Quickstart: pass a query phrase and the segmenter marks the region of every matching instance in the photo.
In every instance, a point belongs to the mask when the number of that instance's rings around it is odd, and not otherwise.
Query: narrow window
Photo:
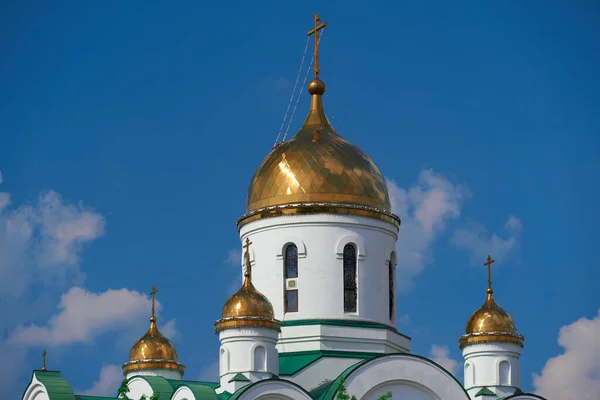
[[[257,346],[254,350],[254,371],[261,372],[267,371],[266,370],[266,352],[264,347],[262,346]]]
[[[353,245],[348,244],[344,247],[343,254],[343,272],[344,294],[344,312],[356,312],[357,306],[357,284],[356,280],[357,270],[356,249]]]
[[[227,373],[229,369],[229,355],[228,351],[224,348],[222,347],[220,351],[220,375],[223,375]]]
[[[284,269],[284,312],[298,312],[298,292],[296,288],[296,281],[293,279],[298,277],[298,255],[297,246],[294,244],[290,244],[285,248]]]
[[[286,290],[285,295],[285,311],[288,312],[297,312],[298,310],[298,290]]]
[[[298,258],[297,245],[291,244],[286,247],[285,256],[285,277],[286,279],[298,277]]]
[[[394,309],[394,295],[395,291],[394,284],[394,267],[392,261],[392,257],[389,262],[388,268],[389,282],[389,319],[393,321]]]

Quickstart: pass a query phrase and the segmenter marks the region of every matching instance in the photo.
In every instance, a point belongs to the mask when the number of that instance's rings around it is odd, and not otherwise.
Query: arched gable
[[[414,398],[438,400],[469,400],[469,396],[459,381],[445,369],[431,360],[415,355],[404,353],[399,353],[380,356],[355,364],[342,373],[331,386],[323,399],[335,399],[338,385],[343,380],[348,393],[360,399],[376,399],[382,394],[388,391],[392,392],[394,398],[400,398],[408,396]]]
[[[313,400],[309,393],[301,387],[294,383],[286,380],[276,379],[265,379],[246,386],[242,388],[232,395],[228,400],[303,400]]]

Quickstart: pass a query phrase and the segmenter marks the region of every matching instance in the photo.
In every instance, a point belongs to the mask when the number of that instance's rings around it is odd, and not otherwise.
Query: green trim
[[[491,395],[493,396],[497,395],[496,394],[484,386],[474,395],[474,397],[487,396]]]
[[[363,320],[353,320],[331,319],[303,319],[301,320],[290,320],[282,322],[282,327],[304,326],[317,325],[338,326],[368,329],[384,329],[400,335],[409,340],[413,340],[410,337],[399,332],[395,327],[375,322]]]
[[[237,373],[236,375],[231,378],[228,382],[249,382],[250,380],[245,376],[241,373]]]
[[[46,371],[34,370],[33,375],[37,380],[41,382],[45,388],[48,394],[50,400],[76,400],[72,387],[63,379],[61,373],[57,371]],[[29,388],[29,384],[26,390]]]
[[[326,350],[316,350],[312,351],[305,351],[293,352],[279,353],[279,375],[288,376],[292,376],[324,357],[339,358],[355,358],[360,359],[373,358],[382,355],[382,353],[352,352],[327,350]]]

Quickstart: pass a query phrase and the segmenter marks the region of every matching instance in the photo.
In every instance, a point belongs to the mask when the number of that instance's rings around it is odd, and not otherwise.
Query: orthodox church
[[[519,360],[524,341],[511,316],[496,303],[489,277],[489,268],[493,260],[488,256],[488,287],[485,302],[468,318],[465,333],[457,339],[464,358],[464,382],[460,382],[449,372],[433,361],[410,352],[411,339],[397,330],[395,297],[396,243],[401,225],[400,217],[392,213],[386,180],[371,158],[336,132],[326,117],[322,101],[326,86],[319,77],[319,31],[325,26],[316,14],[309,36],[314,36],[314,79],[309,83],[310,109],[302,126],[295,136],[275,146],[257,169],[249,185],[245,213],[237,222],[243,249],[243,285],[226,302],[213,328],[219,337],[220,378],[217,382],[183,381],[185,369],[172,342],[158,331],[154,314],[155,288],[152,292],[152,314],[148,330],[131,348],[129,360],[123,364],[124,383],[112,399],[123,398],[134,400],[230,400],[277,399],[300,400],[350,398],[373,400],[384,398],[417,400],[545,400],[540,396],[521,392]],[[47,371],[44,364],[43,370],[35,370],[21,400],[98,400],[110,398],[74,394],[73,390],[58,371]]]

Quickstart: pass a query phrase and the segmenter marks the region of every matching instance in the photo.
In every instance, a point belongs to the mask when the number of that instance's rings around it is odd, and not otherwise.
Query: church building
[[[154,308],[155,288],[152,292],[152,311],[148,330],[131,348],[129,360],[123,364],[124,383],[112,399],[123,398],[134,400],[252,400],[256,399],[329,400],[354,396],[360,400],[396,399],[425,400],[544,400],[541,396],[521,392],[519,359],[525,341],[511,316],[496,303],[489,272],[493,260],[488,256],[488,285],[481,288],[483,304],[469,317],[464,333],[457,332],[458,343],[464,358],[464,382],[431,360],[411,353],[411,339],[397,330],[396,295],[396,244],[401,226],[400,217],[392,213],[388,188],[384,176],[370,157],[335,131],[325,114],[323,101],[326,85],[319,77],[319,34],[324,25],[316,14],[309,36],[314,36],[314,78],[308,85],[310,108],[302,127],[293,137],[276,145],[258,167],[249,185],[245,213],[236,221],[244,254],[241,266],[244,276],[243,284],[225,303],[213,329],[219,338],[220,378],[215,382],[184,380],[186,356],[179,357],[174,344],[157,330]],[[21,400],[105,400],[110,398],[75,394],[60,372],[47,370],[34,370]]]

